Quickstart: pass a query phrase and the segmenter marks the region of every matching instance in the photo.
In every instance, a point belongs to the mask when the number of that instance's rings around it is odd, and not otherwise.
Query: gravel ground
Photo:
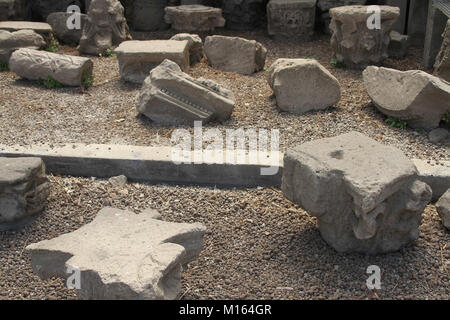
[[[403,130],[391,128],[384,122],[385,117],[372,106],[363,85],[361,71],[334,69],[330,64],[331,55],[328,36],[320,36],[308,43],[290,43],[272,40],[266,36],[265,31],[237,32],[222,30],[218,34],[235,35],[259,41],[268,48],[266,69],[279,57],[302,57],[315,58],[333,73],[341,83],[343,93],[341,101],[333,108],[325,111],[298,115],[278,111],[264,71],[248,76],[222,72],[209,67],[205,61],[195,65],[189,72],[192,76],[212,79],[233,91],[236,98],[236,106],[230,120],[223,123],[211,123],[206,127],[217,127],[224,133],[227,128],[280,129],[281,150],[289,146],[315,139],[333,136],[354,130],[359,131],[373,138],[401,149],[411,158],[449,160],[449,144],[434,144],[428,141],[427,132],[418,132],[412,129]],[[174,127],[167,127],[155,124],[138,114],[135,108],[140,86],[123,82],[119,77],[118,65],[116,57],[93,57],[95,78],[94,87],[84,92],[77,88],[46,89],[38,84],[24,80],[9,72],[0,73],[0,115],[2,123],[0,127],[0,143],[4,144],[65,143],[81,142],[144,145],[168,145]],[[420,68],[421,48],[413,48],[407,58],[398,61],[388,60],[385,65],[404,70]],[[149,33],[134,33],[134,39],[169,39],[173,31]],[[77,55],[76,48],[62,47],[60,52]]]
[[[279,189],[256,188],[246,189],[219,189],[208,187],[130,184],[122,188],[114,187],[104,180],[51,176],[51,192],[46,210],[31,224],[18,232],[0,232],[0,299],[75,299],[75,292],[65,288],[62,279],[42,281],[31,271],[29,256],[24,250],[26,245],[73,231],[92,220],[98,210],[107,205],[139,212],[148,206],[159,210],[165,220],[181,222],[203,222],[208,228],[201,256],[183,273],[182,299],[364,299],[372,297],[365,284],[367,278],[366,269],[369,265],[379,265],[383,271],[382,286],[376,297],[383,299],[450,299],[450,262],[449,233],[442,225],[433,205],[426,207],[419,241],[397,252],[374,257],[357,254],[338,254],[323,241],[316,227],[316,220],[284,197]],[[139,86],[120,81],[116,59],[95,57],[94,62],[96,79],[93,87],[86,91],[75,88],[49,90],[7,72],[0,73],[0,144],[65,143],[114,143],[140,145],[168,144],[173,128],[156,125],[137,114],[135,107]],[[389,128],[384,122],[385,117],[372,106],[362,84],[361,72],[332,68],[330,62],[329,38],[324,36],[303,44],[277,42],[266,37],[263,31],[238,33],[222,31],[218,34],[237,35],[262,42],[269,50],[266,68],[276,59],[282,57],[303,57],[316,58],[338,78],[343,88],[343,97],[337,106],[326,111],[297,116],[278,112],[264,71],[249,77],[213,70],[203,61],[189,71],[192,76],[209,78],[233,90],[237,103],[231,119],[222,124],[212,123],[207,127],[217,127],[223,131],[230,127],[280,129],[282,149],[294,144],[356,130],[387,144],[397,146],[410,157],[439,160],[449,160],[448,145],[430,143],[425,132]],[[386,65],[405,70],[419,68],[421,59],[420,48],[416,48],[405,60],[387,61]],[[137,39],[170,38],[171,31],[148,34],[134,34]],[[74,48],[62,47],[61,52],[77,54]]]
[[[75,292],[64,287],[64,281],[60,279],[41,281],[31,270],[29,256],[23,249],[26,245],[73,231],[92,220],[96,213],[105,205],[139,212],[149,206],[160,211],[164,220],[178,222],[203,222],[209,230],[205,236],[204,248],[198,260],[194,261],[183,274],[181,299],[366,299],[372,297],[365,284],[368,276],[365,272],[368,265],[378,265],[382,270],[382,289],[376,293],[379,299],[450,299],[450,234],[442,225],[433,205],[428,206],[425,211],[420,237],[416,244],[407,247],[398,252],[371,257],[359,254],[338,254],[323,241],[316,227],[316,220],[284,198],[280,190],[261,188],[226,190],[206,187],[130,184],[122,188],[111,186],[108,181],[65,177],[51,177],[51,192],[46,210],[31,224],[18,232],[0,232],[0,299],[75,299]]]

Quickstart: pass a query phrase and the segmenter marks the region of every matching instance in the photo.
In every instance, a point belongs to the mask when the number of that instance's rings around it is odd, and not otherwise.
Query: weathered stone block
[[[269,74],[268,78],[269,84],[274,91],[276,98],[278,107],[282,110],[300,114],[314,110],[320,110],[325,109],[335,104],[340,100],[341,94],[341,89],[338,80],[326,69],[314,59],[278,59],[272,65],[269,70]]]
[[[316,7],[316,0],[271,0],[267,6],[268,26],[268,31],[269,35],[277,36],[302,38],[307,40],[313,35],[314,30]]]
[[[450,84],[434,76],[419,70],[403,71],[381,67],[370,66],[364,70],[363,75],[364,84],[368,93],[376,107],[384,114],[404,120],[412,127],[430,130],[438,127],[442,117],[450,108]]]
[[[423,160],[419,159],[413,159],[413,163],[414,163],[418,171],[419,179],[427,184],[431,187],[432,191],[432,200],[437,201],[450,187],[450,161],[445,161],[440,163],[436,163],[432,161]]]
[[[204,45],[205,56],[207,56],[209,64],[214,68],[228,72],[234,72],[248,75],[261,70],[264,68],[267,50],[263,45],[258,42],[238,37],[230,37],[214,35],[206,38]]]
[[[10,56],[12,52],[20,48],[40,49],[45,47],[46,43],[42,36],[38,34],[31,30],[24,30],[13,32],[6,31],[4,30],[0,30],[0,61],[3,62],[8,63]]]
[[[183,71],[187,71],[189,68],[189,42],[186,40],[182,41],[170,40],[159,40],[137,41],[134,40],[122,42],[115,50],[119,63],[121,77],[127,81],[138,83],[142,83],[149,74],[150,70],[157,66],[166,59],[171,60],[179,65]]]
[[[80,39],[82,35],[82,31],[86,23],[87,19],[87,14],[79,14],[80,24],[80,29],[71,29],[67,26],[67,22],[75,13],[59,12],[55,12],[48,15],[47,19],[47,23],[51,25],[57,39],[63,43],[71,45],[75,45],[79,44]]]
[[[201,38],[197,35],[196,34],[180,33],[170,38],[170,40],[174,40],[181,41],[187,40],[188,41],[189,53],[189,59],[191,64],[196,63],[201,61],[203,57],[203,43]]]
[[[330,15],[332,19],[330,27],[333,33],[331,40],[331,45],[334,55],[338,61],[344,63],[347,67],[360,69],[375,64],[380,64],[384,59],[388,58],[388,48],[390,40],[390,33],[394,24],[400,15],[400,11],[398,7],[382,6],[377,6],[380,10],[380,24],[379,29],[376,25],[376,19],[372,20],[368,19],[375,14],[369,10],[370,6],[344,6],[330,9]]]
[[[180,5],[182,6],[166,7],[165,10],[165,22],[172,25],[172,29],[179,31],[186,32],[211,31],[218,27],[223,27],[225,24],[225,20],[222,16],[222,10],[218,8],[209,7],[201,5]]]
[[[124,8],[118,0],[92,0],[92,1],[89,7],[88,18],[84,27],[80,41],[80,44],[78,49],[81,53],[93,55],[103,54],[107,49],[111,50],[122,42],[128,40],[132,40],[124,13]]]
[[[442,220],[443,225],[448,229],[450,229],[450,189],[448,189],[436,204],[436,208],[438,213]]]
[[[409,38],[407,35],[403,35],[399,33],[396,31],[391,31],[390,36],[390,41],[389,45],[388,50],[389,57],[400,59],[404,58],[407,54],[408,52],[409,42]]]
[[[11,71],[24,78],[31,80],[35,80],[46,79],[50,77],[64,85],[71,86],[81,86],[85,78],[92,76],[93,62],[89,59],[84,57],[65,55],[31,49],[20,49],[13,52],[9,61],[9,67]]]
[[[40,158],[0,158],[0,231],[18,228],[29,222],[32,216],[40,212],[44,209],[49,192],[50,186],[45,174],[45,166],[43,162]]]
[[[443,34],[442,33],[443,40],[441,48],[439,54],[437,55],[434,67],[434,74],[447,81],[450,81],[450,18],[447,22],[446,28]]]
[[[34,272],[43,279],[54,277],[67,278],[70,274],[66,273],[68,266],[80,272],[80,288],[77,293],[81,299],[119,300],[124,299],[142,300],[175,299],[180,292],[182,267],[197,258],[202,248],[203,238],[206,228],[201,224],[174,223],[157,220],[157,212],[149,210],[136,214],[132,212],[107,207],[102,209],[92,222],[71,233],[64,234],[56,238],[29,245],[26,249],[31,255],[31,262]]]
[[[137,107],[138,112],[148,117],[152,120],[158,123],[169,124],[184,124],[193,125],[195,120],[205,122],[216,119],[222,121],[229,118],[234,107],[235,102],[233,93],[229,90],[221,87],[215,82],[201,78],[195,79],[182,72],[179,66],[175,63],[169,60],[165,60],[161,65],[153,69],[145,80],[141,90]]]
[[[285,155],[282,183],[282,191],[288,199],[300,205],[310,214],[317,217],[319,230],[325,241],[339,252],[358,252],[373,254],[395,251],[418,238],[422,212],[431,199],[431,190],[428,185],[418,180],[415,165],[397,149],[383,145],[357,132],[352,132],[340,136],[308,142],[288,151]]]
[[[0,30],[4,30],[12,32],[24,30],[32,30],[37,33],[41,35],[48,44],[51,38],[52,30],[51,26],[47,23],[40,22],[18,21],[0,21]]]

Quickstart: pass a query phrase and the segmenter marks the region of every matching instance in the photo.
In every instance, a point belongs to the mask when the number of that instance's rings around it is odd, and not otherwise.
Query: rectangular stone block
[[[134,40],[122,42],[114,51],[117,55],[119,63],[121,77],[127,81],[135,83],[142,83],[149,74],[152,69],[157,66],[166,59],[168,59],[178,64],[183,71],[187,71],[190,65],[189,54],[189,42],[186,40],[181,41],[173,40],[153,40],[143,41]]]

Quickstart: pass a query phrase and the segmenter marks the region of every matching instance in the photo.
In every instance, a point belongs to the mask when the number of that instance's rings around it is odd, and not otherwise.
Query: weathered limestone
[[[67,25],[68,20],[75,15],[74,13],[60,12],[55,12],[48,15],[47,19],[47,23],[51,25],[57,39],[63,43],[73,45],[79,44],[80,39],[82,35],[82,31],[86,23],[87,19],[87,14],[79,14],[80,24],[80,29],[70,29]]]
[[[445,161],[440,163],[436,163],[432,161],[423,160],[417,159],[412,160],[418,171],[419,179],[427,184],[431,187],[432,191],[432,200],[437,201],[450,187],[450,161]]]
[[[200,78],[194,79],[181,71],[180,67],[175,63],[169,60],[164,60],[161,65],[153,69],[145,80],[141,90],[137,107],[138,112],[148,117],[152,120],[158,123],[169,124],[184,124],[193,125],[195,121],[207,122],[211,120],[217,119],[221,121],[228,119],[232,112],[235,102],[233,93],[229,90],[221,87],[213,81]]]
[[[134,40],[122,42],[115,50],[119,63],[121,77],[127,81],[138,83],[142,83],[149,74],[150,70],[157,66],[166,59],[171,60],[179,65],[183,71],[187,71],[189,68],[189,42],[186,40],[182,41],[170,40],[159,40],[137,41]]]
[[[403,72],[398,70],[381,67],[370,66],[364,70],[363,75],[364,84],[368,93],[376,107],[384,114],[404,120],[412,127],[430,130],[438,127],[442,117],[450,108],[450,84],[434,76],[419,70],[414,70]]]
[[[44,209],[49,191],[49,183],[45,173],[45,166],[43,162],[40,158],[0,158],[0,231],[4,230],[15,229],[22,226],[30,221],[32,217]]]
[[[45,47],[46,43],[42,36],[38,34],[31,30],[24,30],[13,32],[6,31],[4,30],[0,30],[0,62],[8,63],[11,53],[19,48],[23,48],[40,49]]]
[[[29,4],[27,0],[0,0],[0,21],[13,20],[26,20],[28,17],[28,10]]]
[[[175,299],[180,292],[182,267],[197,258],[202,248],[203,238],[206,228],[201,224],[174,223],[158,220],[158,213],[153,210],[146,210],[138,214],[128,211],[106,207],[99,211],[94,220],[77,230],[50,240],[46,240],[27,246],[25,250],[31,254],[31,262],[34,272],[43,279],[54,277],[68,278],[67,269],[80,271],[80,288],[77,293],[81,299],[110,300],[134,299],[138,300]]]
[[[84,27],[78,50],[82,53],[87,54],[94,55],[103,54],[107,49],[111,50],[122,42],[127,40],[131,40],[131,37],[126,20],[124,16],[124,8],[118,0],[92,0],[88,13],[88,18]]]
[[[4,30],[12,32],[23,30],[32,30],[37,33],[41,35],[48,44],[51,38],[52,30],[51,26],[47,23],[40,22],[18,21],[0,21],[0,30]]]
[[[434,74],[439,77],[447,81],[450,81],[450,18],[447,22],[446,28],[443,34],[442,33],[443,40],[441,48],[436,58],[434,68]]]
[[[282,183],[282,191],[288,199],[302,206],[308,213],[317,217],[319,230],[325,241],[339,252],[360,252],[368,254],[374,254],[395,251],[418,238],[422,212],[431,199],[431,190],[429,186],[418,180],[415,165],[397,149],[383,145],[357,132],[352,132],[341,136],[308,142],[288,151],[285,155]]]
[[[409,38],[407,35],[403,35],[399,33],[396,31],[391,31],[390,36],[390,41],[388,49],[389,58],[390,57],[397,59],[401,59],[403,58],[407,55],[409,44]]]
[[[331,35],[332,33],[330,29],[331,18],[329,13],[329,9],[341,6],[356,5],[362,5],[366,4],[366,0],[317,0],[317,10],[320,13],[316,15],[319,17],[319,22],[317,23],[322,29],[325,33]]]
[[[201,38],[197,35],[196,34],[180,33],[181,34],[177,34],[170,38],[170,40],[174,40],[181,41],[187,40],[188,41],[189,53],[189,59],[191,64],[193,64],[201,61],[203,57],[203,43]]]
[[[264,68],[267,50],[263,45],[258,42],[238,37],[228,37],[215,35],[206,38],[204,45],[204,50],[209,63],[213,68],[228,72],[234,72],[246,75],[248,75],[261,70]]]
[[[222,11],[220,8],[216,8],[200,5],[180,5],[182,6],[168,7],[165,8],[165,19],[166,23],[171,24],[172,29],[183,32],[213,31],[215,28],[224,26],[226,21],[222,16]]]
[[[268,30],[269,35],[286,37],[290,38],[294,37],[308,40],[313,35],[314,31],[316,8],[316,0],[271,0],[267,6]]]
[[[322,110],[335,104],[340,100],[341,94],[341,90],[339,82],[330,72],[314,59],[278,59],[272,65],[269,70],[269,74],[268,78],[269,84],[274,91],[276,98],[278,107],[282,110],[299,114],[314,110]]]
[[[164,21],[165,9],[169,1],[165,0],[134,0],[133,4],[132,25],[135,30],[146,31],[154,31],[166,29],[169,27]]]
[[[226,28],[233,30],[252,30],[262,25],[266,12],[266,5],[269,0],[229,0],[222,2],[222,7],[223,15],[226,20]]]
[[[93,63],[90,59],[82,57],[52,53],[44,51],[40,51],[32,49],[20,49],[13,52],[9,61],[9,67],[11,71],[24,78],[31,80],[47,79],[49,77],[59,82],[64,85],[71,86],[81,86],[85,78],[92,76]]]
[[[445,193],[439,200],[436,204],[436,208],[438,213],[442,220],[443,225],[448,229],[450,229],[450,189],[448,189]]]
[[[334,55],[338,61],[343,63],[350,68],[363,68],[369,65],[380,64],[384,59],[388,58],[388,48],[390,40],[390,32],[400,14],[399,7],[379,6],[381,18],[379,30],[369,19],[375,12],[368,10],[371,6],[345,6],[330,9],[330,15],[332,19],[330,27],[333,33],[331,40],[331,45]],[[372,22],[376,22],[374,18]]]

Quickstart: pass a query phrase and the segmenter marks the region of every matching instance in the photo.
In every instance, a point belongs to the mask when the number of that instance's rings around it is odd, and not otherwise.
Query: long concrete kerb
[[[234,157],[240,151],[212,151],[216,157],[218,152],[223,161],[213,163],[208,159],[211,159],[211,151],[192,151],[184,158],[183,163],[175,163],[180,161],[174,161],[174,148],[168,147],[151,147],[122,145],[80,144],[76,143],[59,146],[42,145],[36,146],[8,146],[0,145],[0,157],[38,157],[43,159],[47,169],[47,173],[72,176],[106,178],[119,175],[125,175],[129,180],[140,182],[198,184],[233,186],[281,186],[283,154],[279,152],[271,152],[264,156],[256,152],[246,152],[243,158]],[[233,161],[229,160],[232,155]]]

